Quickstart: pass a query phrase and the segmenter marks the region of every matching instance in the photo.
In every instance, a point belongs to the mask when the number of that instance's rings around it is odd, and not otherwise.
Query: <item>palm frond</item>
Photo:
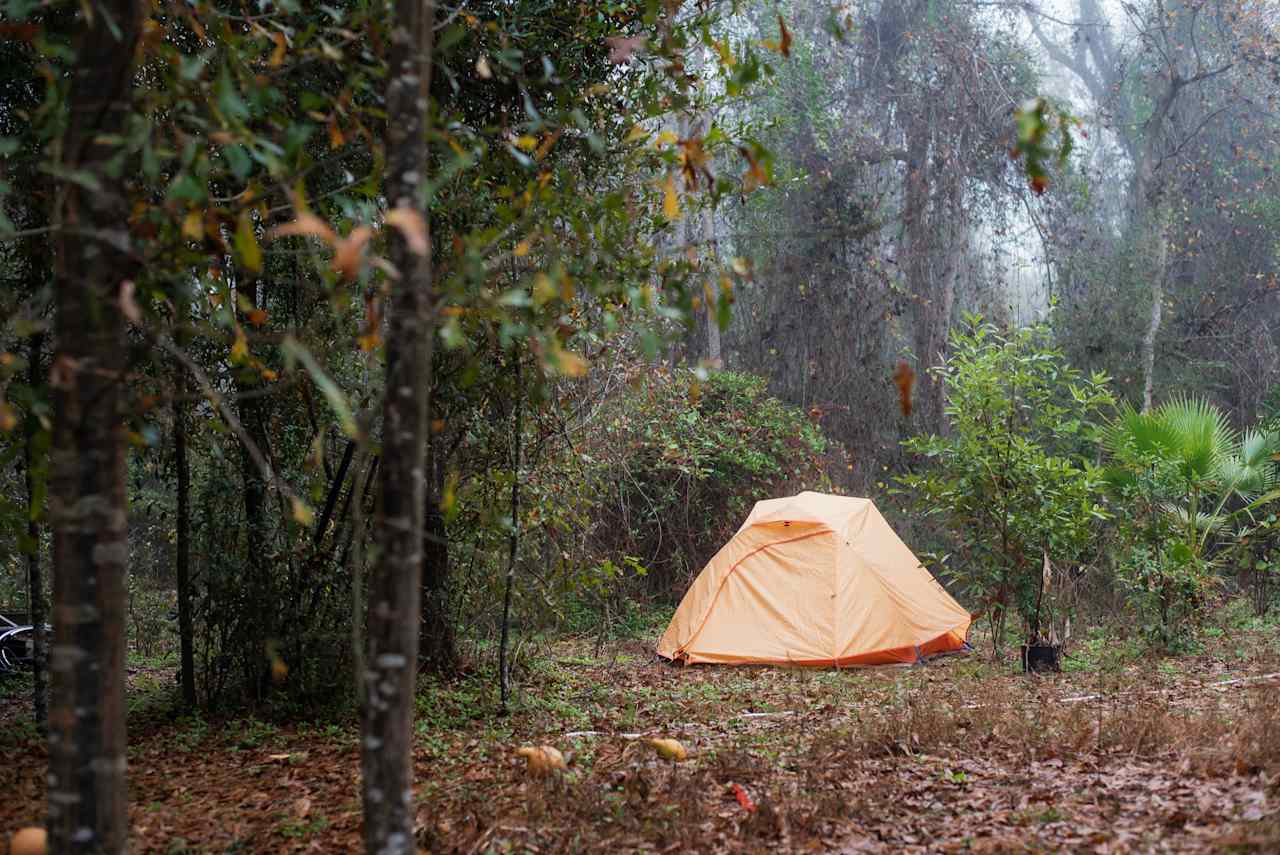
[[[1220,462],[1229,454],[1236,441],[1236,433],[1221,410],[1204,399],[1179,396],[1167,401],[1154,411],[1154,416],[1164,427],[1163,433],[1173,439],[1173,461],[1187,481],[1199,481],[1212,477]]]

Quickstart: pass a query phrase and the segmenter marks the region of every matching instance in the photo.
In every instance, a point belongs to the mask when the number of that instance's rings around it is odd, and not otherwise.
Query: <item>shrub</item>
[[[597,520],[587,550],[601,561],[625,562],[628,555],[646,567],[651,591],[681,594],[691,579],[735,531],[756,501],[807,489],[830,490],[825,467],[827,454],[834,451],[817,426],[799,411],[768,395],[764,378],[733,372],[718,372],[701,381],[693,371],[653,371],[626,394],[615,399],[601,416],[602,426],[584,445],[583,454],[593,462],[586,476],[598,498]]]
[[[946,386],[949,431],[945,436],[925,435],[906,440],[904,446],[924,459],[928,469],[901,477],[895,492],[906,494],[917,513],[945,520],[950,556],[932,556],[940,574],[954,581],[977,609],[988,613],[996,650],[1002,645],[1007,615],[1012,610],[1023,622],[1030,638],[1043,635],[1044,605],[1053,606],[1052,592],[1046,600],[1045,557],[1061,565],[1078,565],[1091,559],[1097,525],[1106,518],[1101,502],[1101,474],[1081,455],[1096,419],[1113,403],[1104,374],[1086,378],[1065,364],[1062,354],[1051,345],[1048,325],[1037,325],[1006,333],[975,315],[952,335],[950,358],[933,371]]]
[[[1102,435],[1111,462],[1105,474],[1113,496],[1124,508],[1119,528],[1126,547],[1117,572],[1130,593],[1130,602],[1144,621],[1144,631],[1151,643],[1166,650],[1181,647],[1197,621],[1227,555],[1245,535],[1250,507],[1230,507],[1261,497],[1276,486],[1280,473],[1272,458],[1280,449],[1280,434],[1264,431],[1235,432],[1220,409],[1202,400],[1175,398],[1148,412],[1138,412],[1127,405]]]

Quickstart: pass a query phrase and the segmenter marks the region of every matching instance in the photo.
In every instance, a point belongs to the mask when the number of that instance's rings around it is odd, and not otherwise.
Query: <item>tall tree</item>
[[[412,718],[418,652],[426,481],[425,458],[432,345],[434,338],[433,273],[426,220],[419,211],[429,166],[427,135],[431,119],[430,83],[433,61],[435,10],[432,0],[396,0],[391,32],[386,125],[386,196],[394,210],[387,221],[398,227],[390,237],[389,259],[399,275],[393,284],[386,347],[386,377],[383,407],[383,434],[376,535],[379,551],[368,591],[368,655],[365,663],[362,759],[366,851],[386,855],[414,852],[412,782]]]
[[[1121,4],[1117,10],[1098,0],[1074,0],[1074,19],[1064,20],[1044,3],[1020,4],[1035,37],[1050,58],[1074,75],[1082,84],[1095,111],[1104,118],[1128,161],[1129,173],[1124,228],[1149,289],[1150,301],[1140,344],[1143,410],[1150,410],[1154,398],[1157,343],[1167,319],[1164,309],[1175,268],[1185,265],[1193,243],[1178,223],[1190,222],[1185,184],[1202,175],[1197,163],[1211,148],[1206,139],[1238,124],[1255,122],[1260,99],[1256,81],[1266,79],[1276,58],[1274,25],[1267,21],[1266,5],[1227,0],[1210,3],[1193,0],[1161,0]]]
[[[52,690],[49,736],[49,819],[51,846],[54,852],[125,852],[127,843],[124,675],[126,578],[128,556],[122,399],[125,386],[125,322],[121,303],[129,300],[136,265],[128,229],[129,210],[116,140],[125,132],[130,106],[135,55],[142,28],[144,6],[136,0],[102,0],[81,6],[66,102],[66,129],[61,142],[59,174],[74,177],[62,184],[54,214],[55,299],[57,348],[51,373],[56,405],[51,502],[54,537],[54,644],[51,657]]]

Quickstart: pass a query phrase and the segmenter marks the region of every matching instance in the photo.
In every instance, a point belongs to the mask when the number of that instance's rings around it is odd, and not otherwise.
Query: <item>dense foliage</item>
[[[1007,613],[1015,614],[1032,640],[1048,636],[1053,600],[1048,566],[1051,562],[1078,572],[1097,558],[1097,536],[1108,515],[1102,504],[1102,475],[1086,456],[1091,433],[1113,403],[1105,375],[1086,377],[1068,366],[1053,344],[1047,324],[1005,332],[975,316],[952,334],[950,358],[934,372],[946,390],[949,429],[945,434],[918,436],[903,444],[921,459],[921,471],[900,477],[899,490],[907,494],[917,514],[939,518],[951,534],[946,543],[951,552],[937,560],[937,569],[954,581],[974,610],[989,614],[994,644],[1002,644]]]

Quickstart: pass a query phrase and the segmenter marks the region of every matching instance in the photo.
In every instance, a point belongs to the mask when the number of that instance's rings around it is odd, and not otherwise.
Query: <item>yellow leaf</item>
[[[271,34],[271,37],[275,44],[275,47],[269,59],[269,65],[272,67],[279,67],[283,62],[286,55],[287,47],[287,41],[284,34],[278,31]]]
[[[666,738],[655,738],[647,741],[657,752],[662,758],[675,762],[679,762],[687,759],[688,754],[683,745],[677,740]]]
[[[271,369],[265,368],[261,370],[261,376],[264,381],[272,382],[278,379],[278,373]]]
[[[658,134],[654,144],[655,148],[661,148],[665,145],[673,145],[677,143],[679,138],[677,134],[669,130],[665,130]]]
[[[663,214],[667,220],[674,221],[681,219],[681,210],[678,193],[676,189],[674,174],[669,174],[666,179],[663,190]]]
[[[314,520],[314,511],[304,502],[296,496],[291,498],[291,507],[293,519],[300,524],[305,526],[311,524]]]
[[[567,768],[565,760],[561,752],[557,749],[548,745],[540,746],[524,746],[516,750],[516,755],[526,758],[527,770],[532,776],[541,777],[557,772],[563,771]]]
[[[257,241],[251,216],[248,211],[243,211],[240,215],[234,239],[235,248],[243,265],[249,271],[255,273],[262,271],[263,258],[261,249]]]
[[[189,239],[195,241],[199,241],[203,239],[204,235],[204,213],[194,209],[185,216],[182,226],[182,234]]]
[[[532,291],[532,297],[533,301],[536,306],[541,306],[556,296],[557,290],[551,280],[545,273],[540,272],[535,276]]]
[[[516,143],[517,147],[525,151],[531,151],[537,147],[537,141],[533,136],[523,135],[516,139]]]
[[[727,42],[717,41],[713,43],[716,51],[720,58],[722,64],[726,67],[731,68],[736,65],[736,59],[733,55]]]
[[[631,129],[625,139],[625,143],[630,144],[641,140],[647,136],[647,132],[640,124],[636,124]]]
[[[531,243],[527,240],[522,240],[514,247],[513,254],[517,257],[522,257],[527,256],[531,248]]]
[[[233,364],[238,364],[246,360],[249,354],[249,349],[247,340],[242,330],[237,327],[236,332],[236,339],[232,346],[230,356]]]
[[[562,351],[557,354],[559,372],[563,375],[569,377],[582,377],[589,371],[589,364],[585,359],[570,351]]]

